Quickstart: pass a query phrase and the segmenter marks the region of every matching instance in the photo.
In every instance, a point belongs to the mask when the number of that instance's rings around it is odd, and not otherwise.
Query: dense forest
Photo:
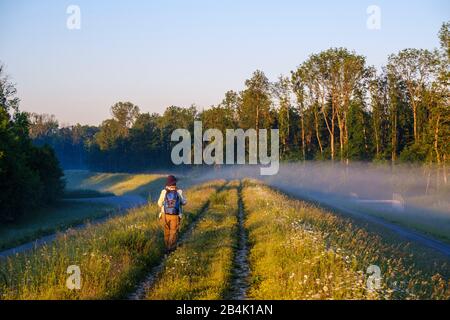
[[[441,164],[449,161],[450,112],[449,103],[449,23],[444,23],[439,33],[441,47],[433,50],[417,49],[406,49],[388,57],[387,65],[377,72],[373,67],[367,65],[365,57],[344,48],[334,48],[312,55],[288,76],[281,76],[272,84],[261,70],[256,71],[245,83],[245,87],[241,92],[226,91],[223,102],[200,111],[196,106],[185,107],[169,106],[162,115],[158,114],[141,113],[139,107],[129,102],[120,102],[111,107],[112,118],[104,121],[99,127],[78,125],[60,128],[56,119],[49,115],[30,114],[30,135],[37,145],[48,144],[54,148],[64,168],[87,168],[97,170],[131,171],[166,167],[171,165],[170,154],[173,145],[170,141],[171,132],[178,127],[193,130],[194,120],[203,120],[203,128],[217,128],[222,130],[236,128],[276,128],[280,130],[281,158],[286,161],[311,160],[367,161],[416,162],[432,162]]]
[[[52,148],[47,145],[40,147],[34,146],[29,135],[29,114],[19,111],[19,100],[16,96],[16,89],[8,80],[3,71],[3,66],[0,65],[0,191],[0,222],[11,222],[33,209],[53,202],[61,198],[64,188],[63,173]]]

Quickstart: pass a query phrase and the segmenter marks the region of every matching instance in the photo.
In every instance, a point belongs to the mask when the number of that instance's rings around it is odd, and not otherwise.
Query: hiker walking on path
[[[162,223],[164,230],[164,239],[167,253],[175,249],[182,217],[182,206],[187,204],[186,198],[183,195],[182,190],[177,188],[176,179],[173,175],[169,175],[167,179],[165,190],[162,190],[158,201],[158,205],[161,209],[159,214],[159,218]]]

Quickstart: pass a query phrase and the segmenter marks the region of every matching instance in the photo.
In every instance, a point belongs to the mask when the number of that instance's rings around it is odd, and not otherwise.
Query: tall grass
[[[169,257],[162,273],[153,287],[147,293],[147,299],[166,299],[177,300],[200,299],[220,299],[224,297],[229,287],[233,263],[233,252],[236,245],[238,198],[236,183],[231,183],[225,190],[213,196],[208,210],[196,226],[190,238]]]
[[[450,299],[450,283],[442,274],[448,271],[448,266],[438,258],[434,260],[420,261],[425,256],[415,255],[409,245],[394,238],[384,237],[374,231],[369,231],[362,226],[354,224],[352,220],[343,218],[332,213],[301,201],[294,200],[254,181],[247,181],[243,193],[245,209],[248,215],[246,225],[249,231],[250,250],[251,284],[248,297],[258,299]],[[370,265],[378,265],[381,269],[381,287],[374,291],[368,290],[367,281],[370,275],[365,272]]]
[[[22,254],[0,261],[0,271],[7,276],[7,284],[0,284],[0,298],[5,299],[100,299],[121,298],[131,291],[147,270],[159,262],[164,250],[162,229],[157,217],[158,209],[154,203],[147,206],[130,211],[127,215],[113,218],[104,223],[90,226],[80,231],[70,231],[60,235],[54,243],[26,254]],[[189,202],[185,209],[185,216],[182,231],[186,229],[187,225],[197,216],[209,199],[224,182],[219,180],[185,191]],[[80,266],[82,283],[81,290],[69,291],[66,286],[67,268],[71,265]]]

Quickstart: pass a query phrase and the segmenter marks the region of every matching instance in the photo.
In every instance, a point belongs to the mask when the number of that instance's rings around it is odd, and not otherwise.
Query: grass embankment
[[[101,224],[89,226],[82,230],[61,234],[55,242],[26,254],[22,254],[0,261],[0,272],[6,275],[7,281],[6,286],[0,282],[0,298],[5,299],[97,299],[120,298],[130,292],[148,270],[159,262],[163,255],[164,249],[162,228],[157,218],[158,209],[154,203],[147,206],[133,210],[124,216],[115,217]],[[186,193],[189,202],[185,209],[185,215],[182,231],[198,215],[209,199],[224,182],[217,181],[189,189]],[[68,290],[66,286],[67,268],[71,265],[78,265],[81,270],[81,290]]]
[[[115,195],[112,193],[107,193],[94,190],[84,189],[74,189],[70,190],[66,190],[64,193],[63,198],[66,199],[89,199],[98,198],[111,197]]]
[[[180,246],[166,261],[163,271],[154,285],[146,295],[147,299],[189,300],[194,299],[223,299],[230,287],[233,263],[233,253],[237,243],[237,217],[238,203],[237,182],[229,183],[223,191],[213,196],[208,210],[198,223],[187,241]]]
[[[22,219],[8,225],[0,226],[0,250],[5,250],[53,233],[81,224],[94,219],[105,217],[112,213],[119,206],[101,202],[79,203],[73,199],[100,198],[117,195],[138,195],[146,199],[148,198],[155,199],[164,185],[165,178],[161,175],[143,174],[136,174],[94,173],[87,171],[74,170],[65,172],[67,188],[64,196],[65,200],[36,210]]]
[[[450,244],[450,216],[449,211],[445,212],[445,211],[434,210],[433,205],[425,206],[426,202],[421,203],[421,206],[416,206],[408,199],[406,212],[391,210],[378,210],[375,208],[365,208],[365,213],[367,213],[377,217],[382,218],[387,221],[413,230],[441,241]],[[442,201],[437,198],[436,202]]]
[[[87,204],[69,200],[59,202],[51,206],[42,208],[33,212],[33,214],[10,224],[0,226],[0,251],[20,245],[34,240],[40,237],[52,234],[58,231],[67,229],[69,227],[78,225],[90,220],[104,217],[112,213],[116,208],[111,205],[99,203],[93,203]]]
[[[450,282],[438,273],[448,273],[448,266],[440,260],[418,261],[425,258],[413,253],[407,244],[392,238],[381,236],[353,223],[351,219],[346,219],[302,201],[296,201],[261,184],[253,181],[246,181],[243,193],[244,206],[247,213],[246,227],[249,233],[250,251],[251,285],[247,296],[254,299],[413,299],[417,298],[430,299],[450,299]],[[371,264],[381,268],[381,287],[375,291],[368,290],[367,283],[370,275],[366,271]]]
[[[66,187],[69,190],[79,189],[86,190],[91,190],[104,193],[111,193],[118,196],[130,194],[141,196],[145,198],[151,197],[153,200],[159,193],[159,192],[164,186],[166,176],[158,174],[136,174],[114,173],[100,173],[78,170],[70,170],[65,171]]]

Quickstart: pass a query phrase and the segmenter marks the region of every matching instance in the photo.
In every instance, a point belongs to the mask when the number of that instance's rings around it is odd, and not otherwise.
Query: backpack
[[[180,208],[181,204],[180,197],[177,190],[166,190],[166,193],[164,201],[164,213],[171,215],[178,215],[180,212]]]

